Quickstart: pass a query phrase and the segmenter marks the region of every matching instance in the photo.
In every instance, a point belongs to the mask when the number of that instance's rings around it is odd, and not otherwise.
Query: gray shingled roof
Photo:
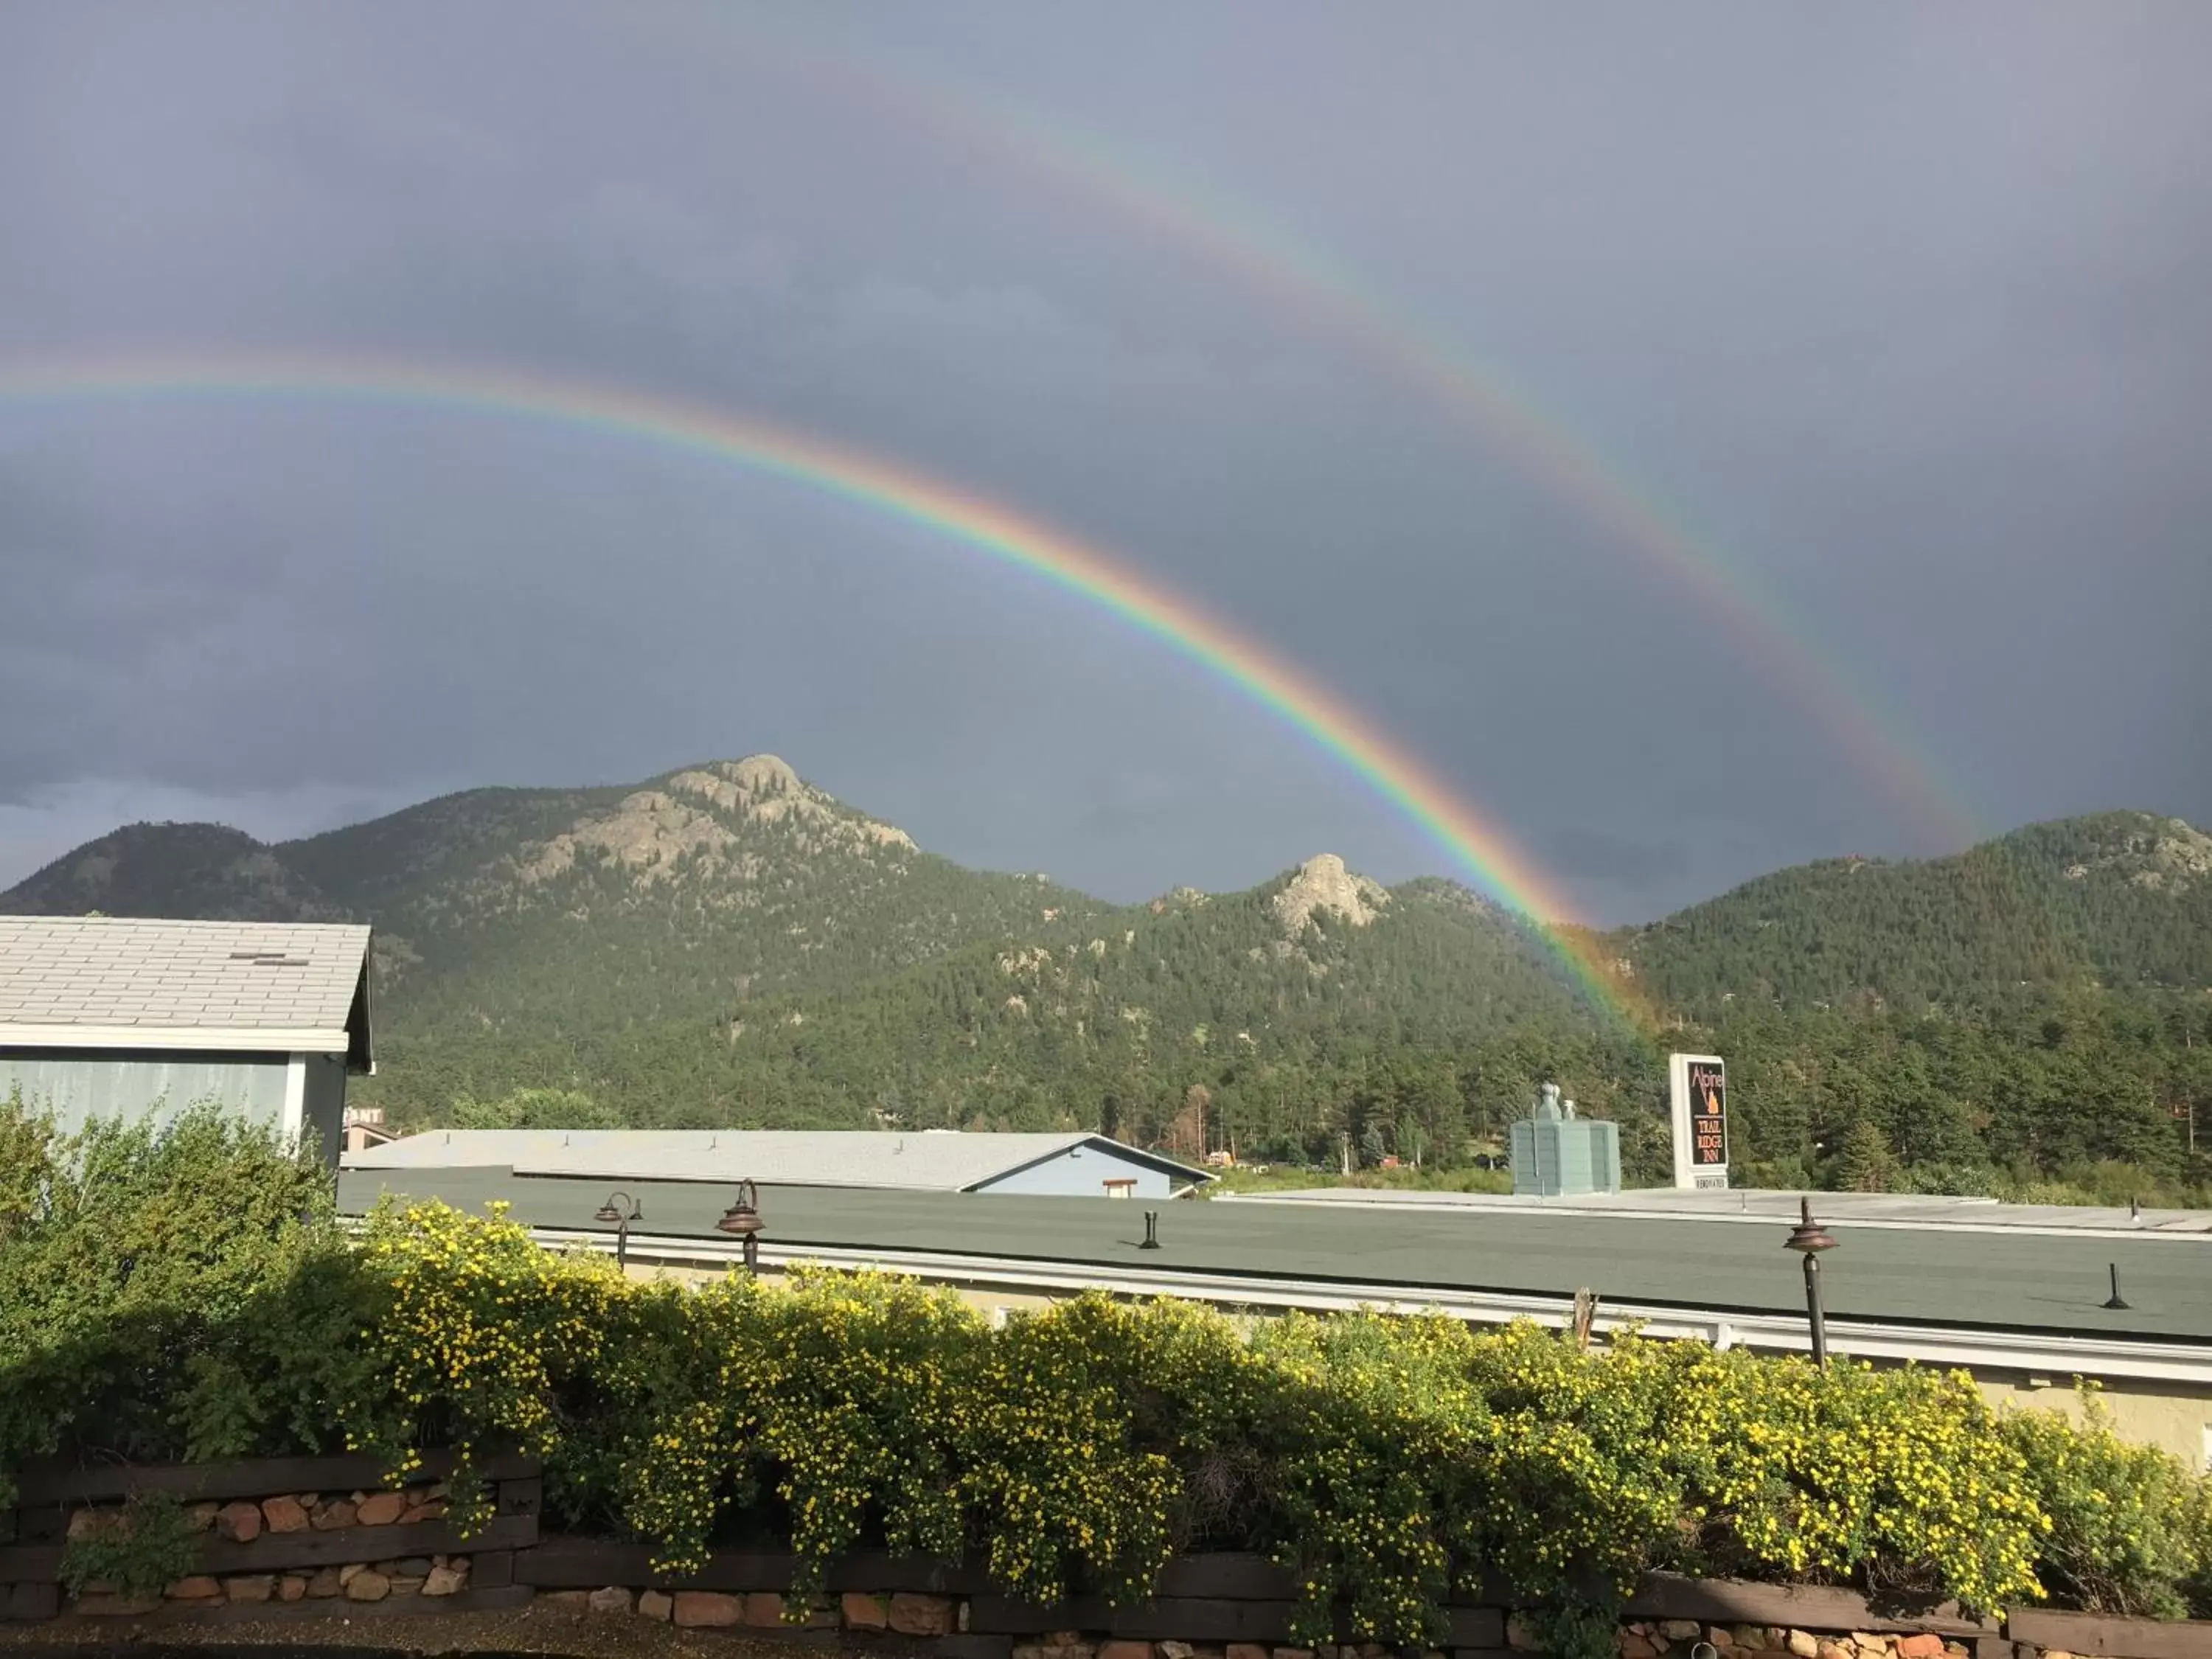
[[[0,916],[0,1047],[163,1047],[348,1053],[364,1067],[370,1055],[365,989],[370,931],[368,926],[125,919]]]
[[[1194,1180],[1210,1179],[1203,1172],[1088,1133],[827,1131],[455,1130],[432,1130],[347,1156],[347,1167],[367,1169],[482,1168],[511,1170],[519,1176],[559,1176],[633,1181],[661,1180],[732,1182],[746,1177],[770,1184],[963,1191],[1066,1151],[1091,1145]]]

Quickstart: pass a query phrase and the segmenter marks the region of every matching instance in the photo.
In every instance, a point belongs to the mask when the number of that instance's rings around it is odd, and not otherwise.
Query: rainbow
[[[735,464],[935,532],[1087,601],[1210,672],[1307,736],[1425,833],[1484,890],[1526,918],[1596,1006],[1644,1024],[1648,1013],[1578,930],[1561,925],[1572,908],[1535,861],[1426,767],[1331,690],[1168,587],[1062,532],[983,497],[901,466],[791,429],[665,396],[549,379],[507,368],[415,366],[331,357],[223,354],[108,363],[0,364],[0,409],[118,398],[305,398],[524,420]]]
[[[887,112],[989,155],[996,164],[1035,176],[1050,189],[1102,206],[1224,273],[1238,287],[1261,295],[1418,392],[1691,598],[1734,641],[1736,649],[1826,732],[1851,763],[1930,839],[1948,849],[1979,840],[1984,827],[1878,696],[1740,559],[1689,526],[1685,518],[1498,365],[1479,358],[1409,315],[1340,260],[1261,223],[1256,215],[1187,180],[1167,179],[1064,122],[963,90],[888,75],[748,30],[748,52],[769,46],[779,65],[854,106]]]

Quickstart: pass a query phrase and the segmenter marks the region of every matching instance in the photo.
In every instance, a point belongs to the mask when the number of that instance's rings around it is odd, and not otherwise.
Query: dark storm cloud
[[[1687,847],[1676,839],[1646,840],[1580,823],[1560,826],[1545,839],[1547,862],[1560,876],[1611,884],[1631,891],[1681,875],[1693,867]]]
[[[2204,430],[2212,409],[2212,196],[2201,178],[2212,117],[2194,82],[2212,27],[2199,7],[1867,6],[1819,15],[1741,5],[1523,12],[1183,5],[1133,31],[1121,9],[477,5],[76,6],[28,3],[0,16],[0,362],[193,344],[499,363],[702,399],[879,451],[1079,532],[1257,636],[1405,742],[1607,917],[1639,916],[1799,857],[1935,849],[1929,806],[1838,736],[1901,744],[1988,827],[2114,804],[2212,817]],[[118,816],[212,813],[276,835],[467,783],[629,779],[702,757],[767,748],[945,853],[1135,896],[1178,884],[1242,884],[1327,846],[1389,879],[1449,863],[1340,766],[1191,664],[1062,595],[914,529],[702,461],[448,412],[115,399],[0,407],[0,883]],[[1784,673],[1759,669],[1729,627],[1559,490],[1544,488],[1287,286],[1079,182],[1097,156],[1130,158],[1231,238],[1262,222],[1347,272],[1404,337],[1495,362],[1735,576],[1772,592]]]

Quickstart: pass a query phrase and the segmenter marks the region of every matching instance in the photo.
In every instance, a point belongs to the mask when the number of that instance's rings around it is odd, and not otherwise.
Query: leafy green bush
[[[738,1278],[699,1292],[628,1284],[600,1261],[540,1253],[520,1226],[432,1206],[374,1217],[363,1254],[393,1298],[383,1328],[370,1334],[417,1429],[471,1448],[505,1438],[548,1455],[568,1511],[653,1540],[671,1565],[696,1561],[735,1503],[778,1505],[805,1591],[838,1553],[867,1539],[908,1549],[975,1546],[1002,1583],[1039,1601],[1085,1590],[1133,1598],[1189,1536],[1273,1551],[1300,1569],[1309,1634],[1346,1606],[1362,1634],[1395,1642],[1432,1641],[1449,1589],[1490,1575],[1562,1606],[1618,1593],[1654,1565],[1927,1590],[1983,1606],[2038,1594],[2033,1566],[2045,1522],[2026,1484],[2024,1461],[1965,1376],[1807,1364],[1630,1338],[1591,1355],[1529,1325],[1481,1333],[1443,1318],[1284,1318],[1244,1332],[1223,1316],[1182,1303],[1131,1305],[1086,1295],[994,1331],[951,1297],[896,1280],[810,1272],[776,1289]]]
[[[2170,1618],[2212,1616],[2212,1483],[2155,1448],[2125,1443],[2112,1431],[2109,1410],[2092,1391],[2084,1389],[2086,1424],[2076,1424],[2055,1411],[2017,1411],[2005,1413],[2001,1431],[2024,1460],[2026,1488],[2050,1520],[2038,1567],[2047,1590],[2067,1604],[2091,1611]]]
[[[549,1510],[562,1525],[642,1539],[673,1569],[738,1537],[790,1545],[799,1606],[841,1553],[862,1546],[970,1556],[1025,1597],[1142,1596],[1177,1549],[1261,1549],[1297,1570],[1301,1632],[1322,1640],[1340,1609],[1364,1638],[1433,1644],[1451,1590],[1496,1580],[1547,1605],[1559,1650],[1595,1655],[1625,1587],[1652,1568],[1954,1596],[1977,1607],[2038,1597],[2112,1611],[2212,1611],[2212,1488],[2169,1458],[2044,1413],[1996,1414],[1964,1374],[1774,1358],[1628,1336],[1590,1353],[1542,1329],[1368,1315],[1240,1322],[1194,1304],[1079,1297],[994,1329],[950,1293],[882,1276],[801,1271],[773,1285],[735,1275],[698,1290],[627,1281],[601,1256],[551,1255],[499,1213],[474,1218],[438,1205],[379,1210],[350,1240],[331,1223],[325,1177],[216,1116],[190,1114],[161,1133],[106,1128],[67,1141],[20,1112],[0,1112],[0,1197],[20,1218],[0,1231],[0,1468],[71,1443],[141,1461],[367,1449],[404,1469],[428,1445],[456,1449],[455,1518],[467,1527],[488,1512],[471,1467],[489,1449],[518,1446],[547,1460]]]
[[[283,1151],[273,1138],[210,1104],[185,1110],[161,1129],[101,1120],[68,1137],[15,1099],[0,1104],[0,1503],[8,1502],[17,1464],[76,1440],[124,1456],[235,1456],[259,1448],[320,1449],[331,1398],[372,1386],[349,1344],[371,1304],[333,1225],[328,1173]]]
[[[168,1584],[192,1571],[198,1559],[199,1536],[175,1496],[166,1492],[143,1491],[134,1493],[120,1510],[97,1515],[95,1527],[65,1545],[58,1575],[74,1595],[94,1584],[107,1584],[127,1596],[157,1595]]]

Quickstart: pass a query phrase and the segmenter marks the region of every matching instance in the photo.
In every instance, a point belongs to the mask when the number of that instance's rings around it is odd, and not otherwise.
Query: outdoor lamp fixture
[[[1826,1369],[1826,1350],[1824,1313],[1819,1276],[1819,1255],[1837,1247],[1838,1241],[1819,1226],[1811,1215],[1809,1197],[1801,1197],[1801,1220],[1786,1242],[1786,1247],[1802,1254],[1813,1356],[1817,1366]]]
[[[716,1223],[717,1229],[742,1239],[744,1266],[749,1275],[757,1273],[757,1237],[766,1226],[758,1212],[757,1186],[750,1177],[740,1182],[735,1200]]]
[[[618,1270],[626,1272],[626,1243],[629,1224],[642,1218],[641,1205],[625,1193],[616,1192],[595,1212],[594,1219],[603,1224],[617,1227],[617,1252]]]

